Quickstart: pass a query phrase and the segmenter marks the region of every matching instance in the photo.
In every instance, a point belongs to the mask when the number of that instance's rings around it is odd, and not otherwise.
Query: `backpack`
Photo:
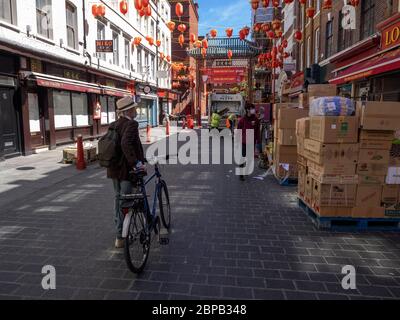
[[[119,163],[121,159],[122,155],[121,146],[121,139],[116,129],[116,122],[110,125],[107,133],[99,140],[98,147],[98,158],[100,166],[105,168],[109,168],[116,167]]]

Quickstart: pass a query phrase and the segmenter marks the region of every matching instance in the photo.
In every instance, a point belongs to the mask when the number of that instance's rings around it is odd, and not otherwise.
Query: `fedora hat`
[[[119,99],[116,104],[118,113],[119,112],[123,112],[133,108],[137,107],[138,105],[133,96],[126,96],[126,97]]]

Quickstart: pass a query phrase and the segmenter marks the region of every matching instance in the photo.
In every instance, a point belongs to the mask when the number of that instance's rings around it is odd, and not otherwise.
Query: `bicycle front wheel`
[[[169,230],[171,225],[171,210],[169,196],[168,189],[165,181],[161,181],[161,187],[158,196],[160,213],[161,219],[164,226],[167,230]]]
[[[125,251],[124,249],[125,258],[128,268],[134,273],[141,273],[143,270],[147,261],[149,254],[151,242],[151,234],[147,231],[147,227],[148,223],[147,221],[146,214],[142,210],[134,212],[132,216],[129,227],[129,231],[126,239],[125,240]]]

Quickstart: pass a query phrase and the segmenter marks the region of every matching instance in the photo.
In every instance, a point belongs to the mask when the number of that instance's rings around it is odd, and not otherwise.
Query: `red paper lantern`
[[[300,41],[298,42],[302,41],[302,36],[303,38],[302,32],[298,30],[298,31],[295,32],[294,36],[295,40]]]
[[[324,10],[328,10],[332,9],[332,0],[324,0],[322,6],[322,7]]]
[[[104,17],[106,12],[106,7],[103,5],[98,5],[97,8],[97,16],[99,16]]]
[[[156,46],[159,47],[160,47],[162,43],[161,40],[157,40],[156,42]]]
[[[179,34],[178,41],[181,46],[182,48],[185,41],[184,35],[182,33],[180,36]]]
[[[192,33],[190,33],[190,43],[192,44],[196,42],[196,35]]]
[[[152,9],[150,5],[144,8],[145,14],[148,18],[149,17],[152,15]]]
[[[175,7],[175,11],[177,16],[180,18],[183,14],[184,9],[182,4],[179,2],[178,2]]]
[[[215,38],[217,35],[217,30],[214,29],[213,28],[210,32],[211,37]]]
[[[167,61],[170,62],[171,62],[171,57],[168,55],[166,58]]]
[[[135,37],[134,40],[134,42],[133,42],[135,46],[141,45],[140,44],[142,40],[142,38],[140,37]]]
[[[167,26],[172,33],[175,29],[175,25],[176,26],[175,22],[171,21],[167,23]]]
[[[126,15],[128,11],[128,2],[126,0],[122,0],[121,2],[120,0],[120,12],[124,15]]]
[[[143,9],[143,5],[142,0],[135,0],[134,2],[135,8],[138,12],[139,11]]]
[[[252,8],[253,10],[257,10],[259,6],[259,0],[252,0],[251,3]]]
[[[204,49],[208,49],[208,43],[207,39],[203,39],[202,42],[202,46]]]
[[[233,33],[233,29],[232,28],[228,28],[224,31],[226,31],[226,34],[228,38],[232,37]]]
[[[228,58],[228,59],[232,59],[233,54],[232,50],[228,50],[227,54]]]
[[[178,25],[178,30],[182,33],[184,33],[185,32],[187,28],[185,24],[182,24]]]

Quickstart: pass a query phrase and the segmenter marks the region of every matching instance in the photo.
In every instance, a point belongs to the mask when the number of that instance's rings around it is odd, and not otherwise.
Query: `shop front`
[[[20,117],[20,110],[17,95],[18,83],[15,71],[15,58],[12,56],[8,56],[0,54],[0,158],[16,155],[20,154],[21,150]]]
[[[159,103],[159,124],[162,124],[162,119],[164,114],[168,114],[169,115],[171,114],[173,109],[172,107],[174,102],[178,101],[178,94],[173,92],[169,90],[160,90],[158,91]]]
[[[379,41],[371,41],[369,47],[367,42],[362,43],[358,48],[366,47],[362,54],[352,55],[352,59],[347,58],[346,55],[335,61],[338,67],[334,72],[333,77],[329,82],[338,86],[340,94],[358,100],[387,101],[400,101],[400,91],[399,87],[400,77],[400,13],[385,21],[378,25],[380,32]],[[372,40],[378,39],[374,36]],[[355,55],[358,60],[354,60]]]
[[[84,139],[94,139],[104,135],[110,124],[116,120],[116,102],[119,98],[133,93],[125,89],[101,85],[94,75],[71,69],[60,71],[59,67],[47,67],[47,73],[42,73],[29,71],[20,73],[25,82],[25,91],[23,109],[26,114],[27,123],[24,123],[25,149],[25,153],[29,154],[40,148],[47,148],[52,149],[59,145],[74,142],[78,135],[82,135]],[[69,77],[60,77],[61,73]]]
[[[158,122],[159,116],[158,111],[159,107],[158,100],[157,89],[146,84],[138,83],[136,86],[136,95],[140,97],[140,100],[138,110],[138,115],[136,119],[139,123],[139,128],[145,128],[148,124],[152,127],[156,127],[158,125],[159,121]]]

